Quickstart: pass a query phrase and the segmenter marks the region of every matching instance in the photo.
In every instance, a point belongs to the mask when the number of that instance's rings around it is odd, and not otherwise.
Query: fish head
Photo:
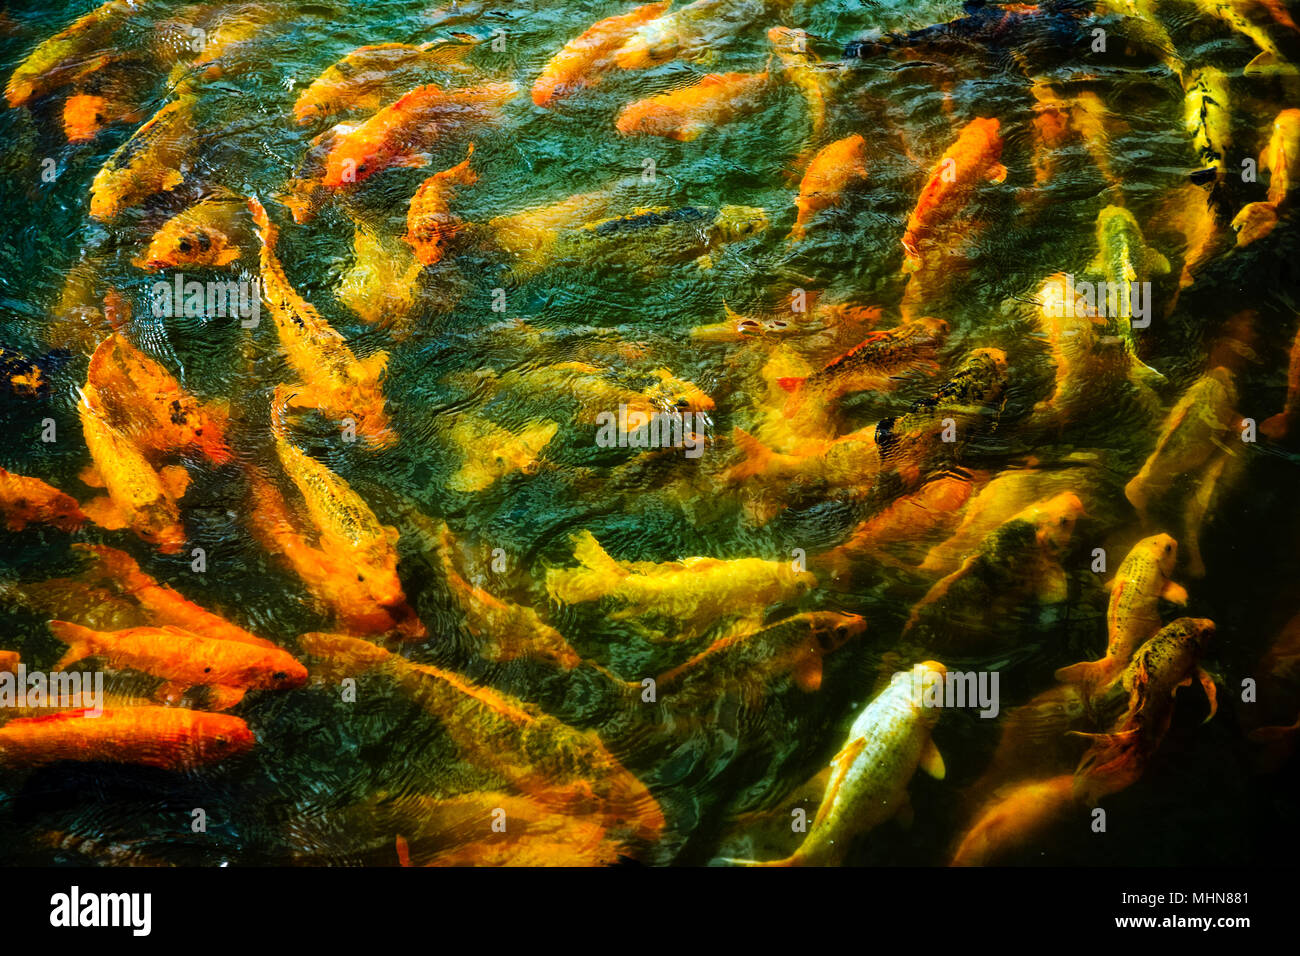
[[[646,396],[656,407],[665,409],[709,411],[715,407],[714,400],[691,382],[674,377],[667,369],[657,369],[652,373],[660,380],[644,392]]]
[[[624,135],[639,133],[650,135],[670,136],[676,129],[680,120],[680,114],[674,109],[663,103],[650,99],[635,102],[624,108],[617,117],[615,125],[618,132]]]
[[[1231,228],[1236,234],[1236,246],[1245,246],[1266,236],[1273,231],[1278,221],[1276,206],[1272,203],[1260,201],[1247,204],[1237,214],[1231,222]]]
[[[180,553],[186,542],[185,528],[179,520],[174,507],[161,506],[145,506],[141,513],[141,520],[134,525],[137,536],[147,543],[157,548],[161,553],[170,555]]]
[[[1037,540],[1042,549],[1051,554],[1058,554],[1065,550],[1072,536],[1077,519],[1085,514],[1083,504],[1080,498],[1072,492],[1065,492],[1050,499],[1039,508],[1037,524]]]
[[[811,619],[812,636],[818,652],[823,655],[830,654],[867,630],[867,622],[865,618],[856,614],[836,612],[812,612]]]
[[[1176,540],[1168,534],[1163,533],[1146,538],[1138,545],[1157,565],[1165,578],[1171,578],[1177,561],[1178,544]]]
[[[199,720],[199,732],[197,736],[197,755],[200,763],[215,763],[252,749],[256,744],[256,739],[251,730],[242,719],[226,715],[204,713]]]
[[[271,688],[276,689],[291,689],[304,686],[308,678],[307,668],[300,662],[296,660],[289,660],[276,670],[270,673]]]
[[[188,221],[178,216],[165,224],[153,238],[144,256],[133,262],[139,267],[149,271],[158,271],[164,268],[186,265],[213,265],[224,264],[230,251],[234,248],[228,236],[213,225]]]
[[[1004,350],[996,348],[978,348],[971,353],[972,360],[985,366],[989,370],[991,382],[1001,382],[1005,377],[1009,366],[1007,356]]]

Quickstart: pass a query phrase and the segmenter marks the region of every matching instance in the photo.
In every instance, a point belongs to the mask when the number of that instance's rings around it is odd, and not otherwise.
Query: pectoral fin
[[[946,768],[941,755],[932,739],[927,740],[921,753],[919,767],[935,780],[943,780],[946,775]]]
[[[999,163],[990,167],[987,174],[988,181],[997,184],[1004,183],[1008,175],[1008,168],[1004,165]]]
[[[1161,590],[1160,597],[1169,602],[1180,605],[1186,605],[1189,599],[1186,589],[1172,581],[1168,581]]]
[[[78,476],[80,481],[87,486],[97,488],[105,488],[106,484],[96,465],[92,464],[87,466],[80,471]]]
[[[242,688],[219,685],[211,685],[209,689],[208,698],[209,706],[215,710],[226,710],[238,704],[245,697],[246,690]]]
[[[190,685],[177,681],[168,681],[159,686],[154,693],[155,699],[165,704],[174,704],[181,701]]]
[[[183,496],[190,483],[190,477],[188,472],[182,465],[167,465],[160,470],[159,475],[167,494],[178,502]]]
[[[122,510],[107,496],[102,496],[94,499],[82,506],[83,513],[94,523],[106,530],[120,530],[127,527],[130,523],[128,518]]]
[[[805,659],[798,664],[794,674],[795,683],[800,689],[806,692],[813,692],[818,691],[822,683],[823,669],[822,660],[820,656],[814,653],[809,653]]]
[[[1211,675],[1203,668],[1197,667],[1197,676],[1205,692],[1209,702],[1210,707],[1210,711],[1204,722],[1211,720],[1217,714],[1217,687]]]

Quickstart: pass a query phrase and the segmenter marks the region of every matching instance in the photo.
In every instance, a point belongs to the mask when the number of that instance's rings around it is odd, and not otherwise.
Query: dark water
[[[769,26],[802,27],[817,58],[833,64],[854,39],[918,30],[962,16],[960,3],[802,3],[761,14],[711,47],[709,60],[611,74],[555,110],[535,108],[526,92],[553,52],[596,20],[625,11],[621,4],[466,3],[459,15],[397,0],[364,3],[150,4],[113,42],[147,51],[161,21],[202,22],[229,6],[263,24],[224,58],[221,76],[196,80],[198,145],[184,185],[104,224],[88,217],[90,180],[139,123],[115,123],[88,144],[68,145],[58,122],[65,90],[0,115],[0,311],[4,347],[45,359],[52,391],[41,399],[4,398],[2,465],[88,499],[76,476],[88,461],[75,407],[92,343],[67,334],[65,285],[75,269],[90,277],[89,305],[114,287],[134,307],[126,335],[201,397],[230,402],[235,466],[189,462],[193,485],[183,502],[189,546],[206,549],[210,569],[196,575],[185,557],[154,554],[125,532],[32,530],[0,538],[3,580],[20,585],[75,572],[70,540],[99,540],[130,551],[147,571],[199,603],[292,650],[299,633],[335,629],[298,582],[249,535],[244,467],[278,468],[268,429],[271,391],[291,378],[268,320],[250,334],[228,319],[150,317],[150,276],[130,264],[163,221],[213,184],[263,199],[281,231],[279,250],[292,285],[363,355],[390,352],[384,391],[400,442],[383,453],[344,443],[325,422],[295,440],[350,483],[386,523],[399,527],[402,582],[430,637],[402,653],[464,674],[600,735],[660,801],[667,823],[660,843],[633,851],[645,863],[703,864],[718,857],[787,855],[798,843],[779,828],[802,787],[838,751],[854,718],[891,670],[936,655],[951,669],[999,672],[1003,714],[1053,685],[1055,668],[1099,655],[1106,641],[1104,577],[1089,570],[1093,548],[1106,547],[1112,569],[1144,531],[1122,492],[1153,446],[1165,412],[1234,335],[1239,413],[1261,421],[1281,409],[1297,306],[1297,225],[1285,219],[1270,237],[1207,262],[1167,315],[1186,245],[1170,222],[1195,165],[1178,79],[1112,17],[1110,53],[1089,54],[1092,18],[1070,6],[1003,31],[979,24],[865,47],[837,71],[824,132],[813,142],[805,102],[793,84],[775,82],[756,113],[688,142],[617,135],[612,120],[624,103],[683,85],[708,71],[761,71],[770,60]],[[795,495],[771,521],[754,520],[748,488],[723,485],[733,427],[755,428],[770,409],[760,371],[780,342],[700,342],[690,331],[736,313],[781,318],[792,288],[820,293],[821,301],[881,306],[891,325],[904,295],[899,239],[927,172],[974,116],[1001,119],[1007,183],[980,187],[968,207],[962,259],[924,306],[952,327],[935,375],[910,375],[892,390],[846,398],[839,433],[900,413],[935,389],[974,347],[1000,347],[1009,357],[1008,393],[996,425],[962,446],[961,467],[994,472],[1083,455],[1098,463],[1077,491],[1086,508],[1064,557],[1070,599],[1047,609],[1028,602],[1000,623],[994,651],[942,651],[901,640],[902,623],[934,579],[871,559],[789,604],[751,608],[769,621],[822,608],[864,615],[869,632],[830,657],[821,689],[806,694],[784,677],[748,681],[681,726],[630,711],[600,671],[521,660],[495,665],[476,653],[426,531],[445,519],[488,590],[539,611],[585,659],[631,681],[680,665],[710,641],[660,642],[598,601],[561,607],[547,600],[545,570],[573,565],[570,534],[586,528],[620,561],[813,555],[836,545],[882,501]],[[384,679],[367,677],[354,705],[328,686],[252,694],[234,710],[257,733],[257,749],[239,760],[188,775],[72,763],[0,777],[3,860],[27,863],[395,863],[394,834],[419,830],[440,799],[501,785],[460,758],[441,727]],[[353,226],[338,202],[299,226],[274,199],[323,125],[296,126],[290,108],[305,85],[360,44],[446,39],[455,30],[484,40],[447,84],[512,80],[521,87],[498,123],[439,141],[428,169],[390,169],[357,189],[352,210],[392,237],[402,234],[408,199],[429,173],[461,162],[472,139],[478,183],[457,193],[455,213],[471,225],[596,189],[614,195],[612,216],[648,207],[760,206],[771,227],[723,248],[706,271],[677,255],[677,234],[568,254],[529,277],[472,232],[424,279],[411,315],[389,329],[361,322],[334,294],[351,261]],[[1093,834],[1081,812],[1005,860],[1025,864],[1259,864],[1296,846],[1295,760],[1246,739],[1249,727],[1292,722],[1300,699],[1293,684],[1254,704],[1241,703],[1240,684],[1296,610],[1295,451],[1265,440],[1236,450],[1245,466],[1216,500],[1201,539],[1208,573],[1188,585],[1188,613],[1218,624],[1205,664],[1220,684],[1220,713],[1206,725],[1199,689],[1181,690],[1172,727],[1140,782],[1106,800],[1109,830]],[[1156,282],[1156,319],[1141,337],[1141,358],[1166,376],[1152,415],[1125,392],[1099,393],[1062,429],[1029,428],[1030,411],[1050,390],[1051,366],[1022,305],[1050,273],[1083,271],[1096,252],[1094,222],[1107,204],[1124,204],[1175,268]],[[552,388],[488,391],[467,386],[471,372],[537,369],[585,361],[643,385],[661,367],[714,398],[710,443],[699,459],[598,448],[582,408]],[[989,764],[1002,722],[946,712],[934,733],[948,776],[912,780],[913,823],[889,822],[854,843],[846,863],[941,865],[976,809],[970,790]],[[1300,79],[1241,75],[1257,48],[1187,3],[1166,2],[1160,15],[1189,69],[1212,64],[1229,75],[1232,149],[1215,201],[1226,219],[1266,190],[1233,174],[1243,156],[1259,156],[1278,110],[1300,104]],[[450,429],[471,415],[514,431],[549,420],[559,425],[533,474],[515,472],[474,493],[448,487],[463,460]],[[858,131],[865,137],[869,179],[816,219],[802,244],[788,243],[801,152]],[[1035,185],[1034,77],[1106,105],[1105,172],[1077,136],[1055,153],[1051,177]],[[4,8],[0,68],[6,75],[40,42],[93,5]],[[64,651],[35,612],[9,601],[3,639],[32,668],[50,668]],[[129,68],[146,118],[171,98],[171,65],[143,56]],[[207,833],[190,832],[192,808],[207,810]],[[504,574],[486,574],[494,548],[508,556]],[[257,277],[251,257],[219,275]],[[801,355],[812,367],[835,356],[823,346]],[[1294,57],[1300,37],[1269,30]],[[55,420],[58,441],[40,442],[43,419]]]

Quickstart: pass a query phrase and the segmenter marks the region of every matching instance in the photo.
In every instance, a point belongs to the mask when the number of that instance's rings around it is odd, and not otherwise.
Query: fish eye
[[[210,666],[204,668],[204,673],[210,673],[212,669]]]
[[[1169,553],[1171,552],[1171,545],[1167,544],[1164,547],[1164,553],[1168,554]]]
[[[282,680],[287,678],[287,673],[283,671],[277,671],[272,674],[273,680]]]

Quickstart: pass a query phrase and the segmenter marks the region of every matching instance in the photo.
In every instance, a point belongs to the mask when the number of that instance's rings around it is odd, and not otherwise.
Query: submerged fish
[[[597,84],[604,73],[614,67],[614,54],[623,46],[638,27],[661,16],[668,10],[671,0],[638,6],[629,12],[600,20],[567,44],[549,60],[531,90],[531,99],[538,107],[548,107],[584,88]]]
[[[22,531],[30,524],[47,524],[68,532],[78,530],[87,519],[76,500],[37,478],[19,475],[0,468],[0,512],[4,515],[6,527],[11,531]]]
[[[306,683],[307,670],[288,653],[278,648],[207,638],[175,626],[133,628],[114,632],[98,631],[68,622],[50,621],[51,632],[70,648],[56,666],[56,671],[89,657],[103,658],[113,668],[132,668],[165,680],[157,695],[161,701],[178,701],[191,686],[208,687],[211,707],[220,711],[236,705],[251,689],[289,689]]]
[[[629,773],[593,732],[575,729],[504,693],[479,686],[458,675],[433,666],[413,663],[365,641],[340,635],[315,633],[302,635],[299,642],[309,654],[325,663],[322,673],[330,679],[373,672],[385,675],[437,720],[458,749],[463,760],[497,774],[513,788],[558,813],[599,817],[610,829],[630,839],[655,840],[665,823],[657,802],[642,783]]]
[[[262,292],[271,310],[283,352],[290,365],[300,376],[302,384],[294,388],[289,404],[299,408],[317,408],[337,418],[354,418],[357,434],[377,447],[385,447],[395,441],[384,406],[384,397],[380,383],[388,359],[387,352],[379,352],[359,361],[341,335],[290,284],[275,250],[278,234],[259,201],[251,197],[249,204],[262,246],[261,257]]]
[[[803,842],[791,856],[773,862],[731,861],[739,864],[772,866],[833,865],[842,861],[856,838],[895,816],[907,805],[907,789],[918,766],[937,779],[945,777],[944,763],[929,733],[940,717],[940,709],[927,705],[925,696],[946,677],[946,667],[929,660],[909,671],[896,673],[888,686],[855,718],[846,743],[831,762],[832,774],[817,813]]]
[[[574,557],[582,566],[578,568],[550,568],[545,576],[549,597],[565,605],[611,598],[622,606],[611,616],[620,619],[654,614],[675,620],[677,629],[667,637],[678,640],[697,635],[720,622],[738,616],[757,624],[769,605],[797,597],[815,585],[815,575],[795,568],[792,562],[756,558],[726,559],[695,557],[664,563],[615,561],[588,530],[574,536]]]
[[[144,5],[143,0],[109,0],[78,19],[61,31],[41,42],[12,73],[6,86],[6,97],[10,107],[21,106],[102,66],[105,61],[104,54],[111,50],[117,34]]]
[[[625,135],[638,134],[662,136],[681,141],[691,141],[707,130],[715,129],[758,109],[769,85],[770,73],[708,74],[692,85],[630,103],[623,108],[615,123],[618,132]]]
[[[922,254],[922,245],[930,240],[939,228],[970,200],[979,182],[986,180],[996,183],[1004,182],[1008,171],[999,161],[1003,145],[998,120],[993,118],[976,118],[966,125],[930,173],[908,221],[902,242],[910,269],[920,268]]]
[[[1227,172],[1227,153],[1230,143],[1231,128],[1227,77],[1221,70],[1206,66],[1185,77],[1185,129],[1191,134],[1196,156],[1202,167],[1193,174],[1193,181],[1200,182],[1212,181],[1221,183]]]
[[[469,167],[474,148],[471,142],[466,158],[459,164],[435,174],[424,181],[411,199],[407,219],[407,232],[403,239],[413,248],[416,260],[426,266],[433,265],[441,260],[445,252],[444,245],[458,230],[460,222],[450,211],[449,200],[454,194],[457,186],[468,186],[474,184],[478,177]]]
[[[243,720],[233,716],[177,708],[149,706],[106,709],[97,717],[77,711],[11,721],[0,727],[0,765],[31,767],[67,760],[124,763],[182,771],[220,762],[252,749],[257,741]]]
[[[241,259],[251,252],[250,244],[252,239],[247,220],[248,208],[245,198],[227,190],[217,189],[197,203],[167,220],[154,234],[142,255],[132,261],[136,266],[148,272],[189,267],[224,267]]]
[[[294,118],[300,125],[351,112],[375,112],[384,106],[389,99],[412,87],[422,74],[438,70],[465,71],[464,58],[478,43],[461,34],[454,42],[433,41],[418,46],[394,43],[361,46],[351,52],[323,72],[300,94],[293,107]]]
[[[1209,701],[1208,721],[1217,711],[1215,682],[1199,663],[1216,630],[1213,621],[1185,617],[1172,622],[1144,643],[1136,652],[1120,678],[1120,684],[1128,700],[1126,710],[1108,733],[1085,735],[1095,742],[1076,770],[1074,789],[1076,794],[1091,802],[1122,789],[1139,779],[1171,724],[1176,691],[1198,679]]]
[[[82,481],[107,490],[107,498],[96,499],[82,508],[94,522],[108,529],[128,527],[142,539],[166,554],[176,554],[184,546],[186,535],[180,516],[178,502],[190,480],[183,466],[165,466],[161,473],[155,470],[131,440],[107,421],[95,388],[88,383],[77,406],[83,433],[93,464],[83,473]]]
[[[225,464],[233,459],[225,437],[227,413],[223,407],[206,406],[183,389],[180,383],[161,365],[136,348],[122,334],[114,333],[102,342],[91,358],[87,375],[87,383],[94,388],[109,422],[129,436],[141,450],[159,456],[177,455],[202,455],[214,464]]]
[[[463,463],[447,482],[448,489],[461,492],[475,492],[484,490],[502,478],[517,471],[527,474],[534,474],[540,466],[541,454],[558,430],[558,422],[544,420],[527,426],[516,433],[479,417],[462,417],[450,429],[450,438],[462,453]]]
[[[840,204],[844,190],[855,180],[865,179],[868,174],[864,156],[865,142],[861,134],[853,134],[826,146],[813,156],[801,181],[798,195],[795,202],[798,211],[790,236],[792,240],[802,239],[806,232],[806,224],[818,211]]]
[[[1109,585],[1110,595],[1107,613],[1108,642],[1105,656],[1097,661],[1083,662],[1056,671],[1057,680],[1081,684],[1093,695],[1118,679],[1140,645],[1151,637],[1162,626],[1157,604],[1161,599],[1177,604],[1186,604],[1188,597],[1186,590],[1171,580],[1177,557],[1177,542],[1167,534],[1158,534],[1139,541],[1128,554]]]
[[[1008,851],[1019,848],[1040,838],[1075,805],[1073,774],[1064,774],[1046,780],[1023,783],[996,797],[983,807],[970,827],[963,835],[951,861],[950,866],[985,866]]]
[[[96,175],[91,186],[90,215],[95,219],[108,220],[156,194],[173,190],[184,180],[184,169],[196,147],[197,135],[192,123],[196,97],[187,93],[168,103],[116,150]]]

